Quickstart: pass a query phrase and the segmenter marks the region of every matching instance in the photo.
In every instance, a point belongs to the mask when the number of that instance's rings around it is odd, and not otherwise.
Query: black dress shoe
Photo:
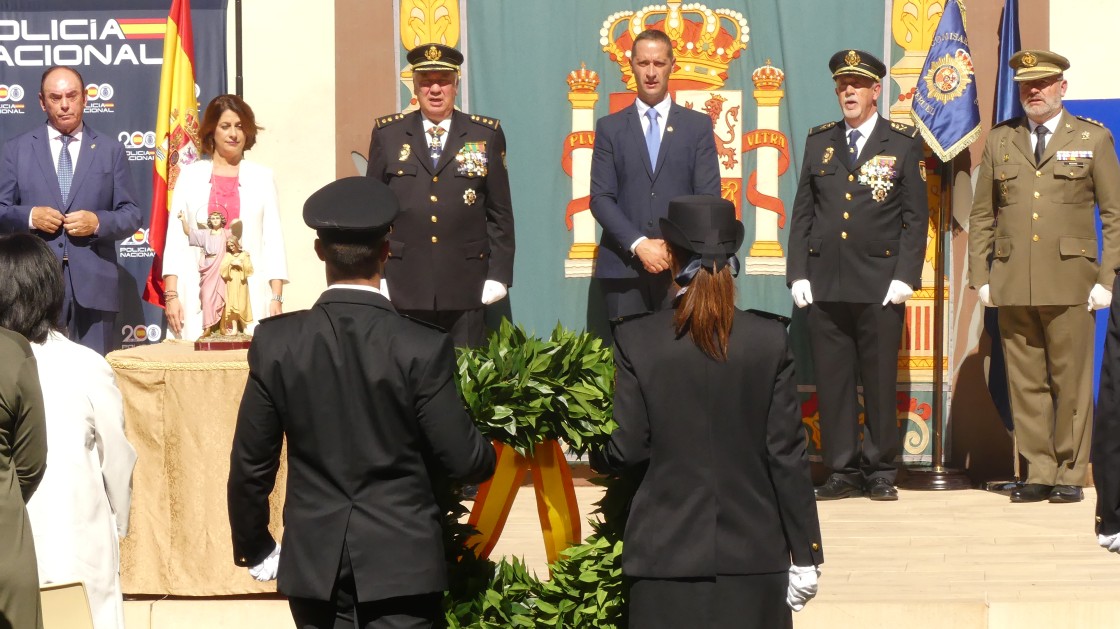
[[[1049,502],[1054,503],[1075,503],[1083,500],[1083,492],[1081,487],[1069,485],[1055,485],[1049,495]]]
[[[898,500],[898,493],[896,489],[888,479],[884,478],[873,478],[869,483],[867,487],[867,494],[870,499],[874,501],[894,501]]]
[[[815,496],[818,501],[833,500],[859,496],[863,494],[862,489],[835,476],[831,476],[824,485],[815,488]]]
[[[1024,503],[1044,501],[1050,498],[1054,486],[1034,483],[1029,483],[1012,490],[1010,497],[1011,502],[1016,503]]]

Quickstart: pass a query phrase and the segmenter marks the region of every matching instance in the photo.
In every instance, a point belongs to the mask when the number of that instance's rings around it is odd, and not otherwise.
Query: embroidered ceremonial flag
[[[947,162],[976,140],[980,133],[980,120],[973,66],[964,24],[964,10],[962,0],[951,0],[946,3],[913,98],[912,117],[927,143],[942,162]]]
[[[153,194],[148,241],[154,252],[153,262],[143,296],[146,301],[162,307],[164,303],[162,271],[162,260],[171,197],[180,168],[194,161],[198,156],[198,104],[195,90],[194,67],[194,52],[189,0],[173,0],[169,13],[164,38],[163,61],[160,84],[160,93],[156,118],[156,152],[154,164]]]

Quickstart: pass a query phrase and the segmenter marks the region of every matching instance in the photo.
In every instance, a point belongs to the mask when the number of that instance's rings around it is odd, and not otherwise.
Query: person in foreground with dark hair
[[[228,505],[235,560],[259,580],[278,578],[278,590],[287,595],[297,627],[430,628],[440,618],[442,592],[448,586],[439,510],[431,484],[444,474],[462,482],[481,482],[493,474],[496,453],[465,412],[454,381],[455,361],[449,335],[401,316],[378,290],[388,250],[386,236],[401,207],[390,187],[372,178],[350,177],[329,184],[309,197],[304,207],[304,222],[316,231],[315,252],[326,265],[327,289],[311,309],[269,318],[258,327],[248,354],[250,372],[238,416],[230,462]],[[287,439],[288,475],[284,512],[283,555],[269,531],[269,500],[285,435]]]
[[[34,535],[40,584],[81,581],[85,584],[96,629],[124,629],[123,601],[119,575],[119,540],[127,535],[131,492],[131,478],[137,455],[124,434],[123,400],[110,365],[99,354],[68,339],[56,326],[64,299],[61,271],[48,245],[31,234],[0,235],[0,325],[24,336],[30,342],[37,364],[38,382],[48,382],[62,372],[82,374],[44,399],[48,453],[47,472],[27,507]]]
[[[795,384],[793,359],[783,323],[735,307],[734,278],[740,268],[736,254],[745,234],[731,202],[710,195],[674,198],[659,226],[669,246],[670,265],[678,291],[673,307],[615,328],[616,389],[613,414],[619,426],[603,450],[591,453],[593,468],[607,473],[649,463],[633,501],[624,534],[623,573],[631,580],[628,626],[641,629],[751,627],[770,629],[793,626],[790,609],[799,610],[816,594],[818,567],[823,561],[821,538]]]

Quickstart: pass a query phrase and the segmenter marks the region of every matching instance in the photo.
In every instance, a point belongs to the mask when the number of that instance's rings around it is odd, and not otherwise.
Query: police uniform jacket
[[[792,563],[803,566],[823,563],[820,530],[806,452],[806,442],[794,377],[794,366],[786,332],[782,323],[747,312],[735,311],[726,363],[714,360],[700,350],[688,335],[679,338],[673,327],[674,310],[664,310],[615,328],[616,388],[613,414],[619,426],[602,452],[593,452],[593,464],[601,471],[617,471],[648,462],[648,468],[632,501],[624,535],[623,572],[631,576],[653,578],[713,577],[718,574],[755,574],[785,572]]]
[[[1041,164],[1036,166],[1026,117],[999,124],[989,133],[980,167],[969,225],[969,285],[977,289],[989,283],[991,298],[997,306],[1075,305],[1084,303],[1095,283],[1111,288],[1120,258],[1120,169],[1111,134],[1104,126],[1062,111],[1057,132],[1048,138]],[[1099,205],[1104,237],[1104,250],[1099,258],[1094,205]]]
[[[809,280],[814,300],[827,302],[880,303],[895,279],[917,288],[920,283],[927,239],[928,213],[926,185],[919,161],[923,159],[923,144],[914,128],[879,117],[854,166],[847,166],[848,147],[843,121],[826,123],[809,131],[790,226],[787,284],[804,279]]]
[[[403,310],[468,310],[481,308],[482,289],[487,278],[511,287],[515,246],[514,225],[505,152],[505,139],[498,120],[454,111],[439,163],[433,167],[420,111],[407,114],[396,114],[378,119],[372,134],[367,175],[382,180],[395,192],[403,209],[390,234],[390,255],[385,272],[393,305]]]
[[[382,294],[338,287],[326,290],[312,309],[264,319],[258,327],[248,354],[249,374],[237,421],[230,463],[228,506],[236,564],[247,567],[260,563],[274,548],[269,530],[269,500],[285,435],[288,471],[278,589],[289,596],[329,601],[345,541],[352,563],[358,602],[439,591],[447,588],[441,517],[432,488],[433,477],[444,474],[466,482],[480,482],[493,474],[495,453],[465,412],[454,382],[455,361],[449,336],[398,315]]]

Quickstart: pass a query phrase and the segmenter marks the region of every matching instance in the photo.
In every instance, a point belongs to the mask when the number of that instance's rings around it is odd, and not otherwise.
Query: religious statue
[[[223,316],[222,328],[223,334],[245,334],[247,325],[253,320],[247,281],[254,271],[249,253],[243,251],[239,237],[231,236],[227,243],[227,251],[221,263],[220,274],[225,283],[226,298]]]

